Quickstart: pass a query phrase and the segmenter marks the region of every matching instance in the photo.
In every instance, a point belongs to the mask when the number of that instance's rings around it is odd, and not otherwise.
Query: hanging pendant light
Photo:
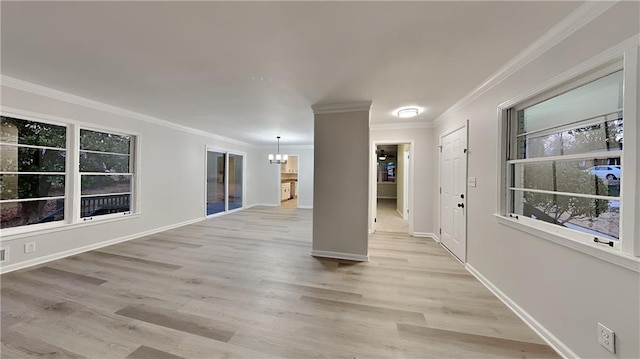
[[[268,155],[268,159],[270,164],[286,164],[288,161],[288,155],[285,154],[283,155],[280,154],[279,147],[280,136],[277,136],[277,152],[274,156],[274,154],[270,154]]]

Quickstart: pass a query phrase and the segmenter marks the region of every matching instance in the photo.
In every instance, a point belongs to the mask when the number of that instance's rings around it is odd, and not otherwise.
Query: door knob
[[[464,208],[464,203],[459,203],[456,205],[460,208]]]

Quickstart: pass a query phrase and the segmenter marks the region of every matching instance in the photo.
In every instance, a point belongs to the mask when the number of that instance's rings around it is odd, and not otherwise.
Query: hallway
[[[377,198],[377,214],[376,231],[400,233],[409,234],[409,224],[408,220],[404,220],[397,210],[397,203],[396,199],[382,198]]]

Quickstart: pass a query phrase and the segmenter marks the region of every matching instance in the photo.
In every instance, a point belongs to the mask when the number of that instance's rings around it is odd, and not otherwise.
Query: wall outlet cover
[[[608,328],[602,324],[598,323],[598,343],[604,347],[612,353],[615,353],[615,335],[614,331]]]

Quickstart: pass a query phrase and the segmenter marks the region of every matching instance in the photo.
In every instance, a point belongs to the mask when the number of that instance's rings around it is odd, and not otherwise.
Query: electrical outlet
[[[600,345],[601,345],[611,352],[615,354],[615,335],[614,331],[613,331],[602,324],[598,322],[598,341]]]
[[[35,242],[31,242],[29,243],[25,243],[24,248],[25,253],[30,253],[35,252],[36,248],[36,246]]]

